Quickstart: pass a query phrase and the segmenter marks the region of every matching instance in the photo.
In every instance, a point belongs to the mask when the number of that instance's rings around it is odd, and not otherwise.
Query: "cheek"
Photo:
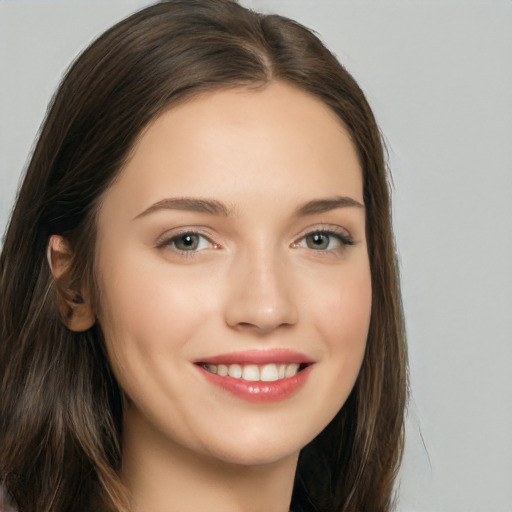
[[[333,378],[330,384],[331,388],[325,396],[339,397],[340,401],[335,407],[341,407],[351,390],[356,380],[364,357],[371,315],[372,293],[369,265],[362,265],[361,267],[332,280],[327,290],[322,294],[323,300],[316,300],[315,328],[324,341],[324,345],[327,352],[325,361]]]
[[[330,351],[334,352],[351,348],[355,350],[362,345],[363,350],[366,343],[371,313],[372,291],[370,271],[368,262],[363,262],[362,264],[341,273],[330,280],[325,291],[317,296],[315,300],[316,308],[316,326],[328,343]]]
[[[106,325],[116,330],[125,329],[132,333],[153,331],[162,332],[168,329],[170,324],[186,317],[194,311],[190,306],[195,298],[190,294],[190,290],[179,276],[170,272],[166,265],[151,255],[147,255],[138,248],[132,248],[129,244],[116,252],[105,244],[102,248],[102,253],[97,266],[101,271],[99,277],[101,318]]]
[[[175,359],[169,355],[179,354],[188,339],[192,337],[199,316],[207,315],[200,308],[204,301],[198,301],[189,293],[183,292],[185,284],[164,272],[159,271],[158,266],[146,264],[142,261],[126,256],[110,261],[105,257],[101,263],[103,272],[99,277],[100,296],[99,321],[103,331],[111,363],[120,382],[126,381],[129,374],[133,378],[150,375],[154,366],[164,360],[171,366]]]

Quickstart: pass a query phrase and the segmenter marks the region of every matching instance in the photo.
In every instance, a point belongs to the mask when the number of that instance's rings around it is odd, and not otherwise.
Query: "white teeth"
[[[260,371],[260,380],[266,382],[276,381],[279,378],[277,366],[274,364],[268,364],[264,366],[263,366]]]
[[[291,377],[295,375],[298,372],[299,368],[299,364],[289,364],[291,365],[287,365],[285,371],[285,377]]]
[[[242,378],[243,380],[252,381],[259,381],[260,379],[260,374],[259,369],[257,365],[247,365],[243,367]]]
[[[228,370],[228,374],[230,377],[237,378],[241,378],[242,376],[242,367],[237,364],[233,364],[229,366]]]
[[[209,372],[216,374],[218,373],[218,369],[216,365],[206,364],[205,367]]]
[[[292,377],[299,372],[300,365],[296,363],[284,364],[272,364],[258,365],[252,364],[246,365],[232,364],[228,366],[223,364],[216,365],[212,364],[204,364],[203,367],[208,371],[223,377],[227,376],[248,381],[254,381],[271,382],[282,379]]]

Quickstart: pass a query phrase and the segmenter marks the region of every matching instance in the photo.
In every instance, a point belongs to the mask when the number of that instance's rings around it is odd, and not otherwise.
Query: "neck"
[[[197,453],[173,442],[159,432],[154,431],[152,436],[141,435],[131,422],[125,422],[123,437],[123,464],[122,477],[133,499],[134,512],[288,512],[291,498],[298,454],[293,454],[280,460],[258,465],[237,464],[219,459],[207,454]]]

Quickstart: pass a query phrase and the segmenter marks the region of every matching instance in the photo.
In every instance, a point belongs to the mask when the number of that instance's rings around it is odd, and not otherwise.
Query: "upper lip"
[[[261,365],[274,363],[279,364],[293,363],[302,364],[310,364],[314,362],[311,358],[301,353],[288,349],[257,349],[220,354],[203,358],[195,361],[196,364],[252,364]]]

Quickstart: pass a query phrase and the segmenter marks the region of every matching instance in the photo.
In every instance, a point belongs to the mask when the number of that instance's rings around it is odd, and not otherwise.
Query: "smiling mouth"
[[[201,367],[210,373],[223,377],[229,377],[246,381],[255,382],[273,382],[293,377],[310,365],[307,363],[272,363],[259,365],[255,364],[219,364],[199,363]]]

